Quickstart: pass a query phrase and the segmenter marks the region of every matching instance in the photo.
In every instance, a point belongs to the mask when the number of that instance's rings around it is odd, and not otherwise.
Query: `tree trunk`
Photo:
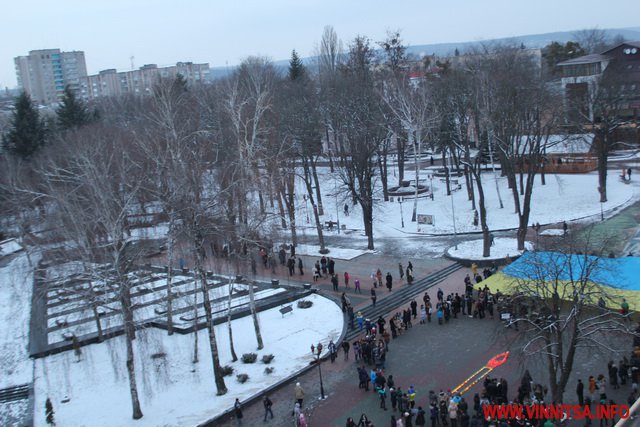
[[[324,213],[323,207],[321,190],[317,173],[316,164],[316,160],[312,159],[311,158],[310,162],[312,174],[314,181],[316,193],[316,197],[318,209],[318,215],[322,216]],[[333,172],[333,167],[331,167],[331,172]]]
[[[286,188],[287,192],[285,200],[288,213],[292,240],[292,244],[296,247],[298,246],[297,236],[295,208],[295,202],[294,193],[295,187],[294,174],[290,174],[286,178]],[[295,164],[292,169],[295,171]]]
[[[257,349],[260,350],[264,348],[259,322],[256,310],[254,292],[253,287],[253,283],[249,283],[249,288],[250,308],[254,326],[254,329],[258,346]]]
[[[174,237],[175,217],[173,209],[171,209],[169,217],[169,224],[167,248],[167,261],[168,265],[167,272],[167,312],[167,329],[168,335],[173,335],[173,323],[172,300],[172,270],[174,246]]]
[[[193,316],[194,320],[193,321],[194,345],[194,350],[192,362],[194,364],[199,362],[199,340],[198,335],[199,337],[197,326],[197,317],[198,297],[197,299],[198,293],[198,281],[194,279],[194,289]]]
[[[372,206],[369,206],[369,203],[360,203],[363,211],[363,216],[365,231],[367,238],[368,245],[367,250],[374,250],[373,227],[373,211]]]
[[[136,380],[134,354],[133,347],[133,341],[135,338],[135,329],[131,302],[130,287],[126,279],[121,279],[121,286],[120,295],[124,324],[126,348],[126,362],[132,406],[132,419],[139,419],[143,417],[139,400]]]
[[[413,144],[414,150],[415,171],[416,177],[414,200],[412,216],[411,222],[417,222],[417,209],[418,193],[419,175],[420,167],[419,158],[421,150],[421,135],[415,135],[416,140],[412,140],[409,137],[409,142]]]
[[[229,283],[228,301],[227,320],[230,350],[233,362],[237,362],[238,358],[235,352],[233,337],[232,325],[231,320],[231,305],[233,289],[233,283]]]
[[[282,200],[285,197],[282,190],[282,186],[278,185],[277,201],[281,222],[281,226],[284,231],[287,227],[287,223],[285,218],[285,214],[284,207]]]
[[[487,217],[485,203],[484,191],[482,183],[480,176],[481,172],[481,166],[478,162],[477,171],[472,171],[474,174],[476,182],[476,186],[478,190],[478,205],[480,216],[480,222],[483,235],[483,257],[490,257],[491,239],[490,232],[487,223]]]
[[[378,163],[383,191],[383,195],[384,201],[389,201],[388,184],[387,156],[386,153],[378,155]]]
[[[401,136],[396,132],[396,138],[397,156],[398,178],[398,186],[401,186],[404,179],[405,165],[405,144]]]
[[[601,134],[600,142],[597,146],[598,175],[599,190],[600,196],[600,203],[607,202],[607,177],[608,155],[608,144],[606,133]]]
[[[307,190],[307,194],[313,210],[313,214],[317,232],[320,246],[320,250],[324,252],[325,248],[325,245],[322,227],[320,220],[317,206],[314,202],[312,185],[311,180],[311,173],[308,160],[303,158],[304,182]]]
[[[197,276],[200,280],[201,290],[203,297],[203,303],[205,314],[205,318],[207,327],[214,374],[214,378],[217,391],[217,395],[223,395],[227,393],[227,390],[222,373],[219,359],[219,355],[215,330],[213,323],[212,307],[209,295],[206,274],[202,267],[202,263],[201,256],[198,249],[200,242],[197,242],[194,248],[194,254],[196,267],[196,272]],[[196,318],[193,322],[197,322]]]

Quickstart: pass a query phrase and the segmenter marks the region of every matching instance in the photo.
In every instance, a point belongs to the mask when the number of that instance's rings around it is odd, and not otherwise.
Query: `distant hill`
[[[536,34],[488,40],[454,43],[446,43],[410,46],[407,50],[408,53],[418,56],[430,55],[445,56],[453,55],[456,48],[462,53],[482,44],[503,43],[510,43],[523,44],[528,48],[541,48],[554,41],[565,43],[568,41],[575,40],[575,35],[578,31],[565,31],[540,34]],[[628,40],[640,40],[640,27],[616,29],[604,29],[607,35],[611,40],[617,36],[621,36]]]
[[[418,45],[407,46],[407,54],[418,56],[430,55],[443,56],[450,56],[454,54],[456,48],[463,53],[483,44],[503,44],[508,43],[523,44],[528,48],[541,48],[554,41],[561,43],[565,43],[568,41],[575,40],[575,35],[579,30],[574,31],[568,31],[518,36],[514,37],[485,40],[453,43],[445,43]],[[630,27],[632,28],[612,29],[603,29],[610,39],[620,36],[629,41],[633,40],[636,41],[640,40],[640,27]],[[210,67],[210,78],[213,79],[224,77],[234,70],[235,67]],[[282,71],[286,71],[290,59],[282,59],[274,61],[275,67]],[[316,57],[303,58],[303,62],[307,65],[312,66]]]

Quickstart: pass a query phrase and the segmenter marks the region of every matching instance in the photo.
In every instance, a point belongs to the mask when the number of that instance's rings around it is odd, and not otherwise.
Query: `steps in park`
[[[420,296],[419,304],[422,302],[421,296],[429,289],[442,281],[452,273],[462,268],[462,264],[454,263],[419,280],[414,281],[412,285],[405,285],[401,288],[392,290],[391,294],[383,298],[379,298],[375,306],[371,304],[360,310],[365,319],[369,319],[374,322],[381,316],[385,317],[388,313],[416,297]],[[362,333],[357,328],[357,324],[354,320],[354,330],[349,330],[345,336],[345,340],[351,341]],[[386,287],[377,289],[378,295],[387,292]]]
[[[29,395],[29,384],[23,384],[25,385],[14,386],[3,389],[0,389],[0,403],[15,401],[19,400],[28,399]]]

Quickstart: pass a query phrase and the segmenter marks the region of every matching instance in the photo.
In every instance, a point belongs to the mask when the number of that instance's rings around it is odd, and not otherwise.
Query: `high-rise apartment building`
[[[58,49],[31,50],[28,56],[19,56],[14,59],[19,87],[27,92],[35,103],[46,105],[54,105],[61,100],[65,86],[70,85],[72,89],[79,91],[82,80],[86,78],[87,74],[84,52],[80,51],[62,52]]]
[[[148,94],[152,91],[153,87],[161,78],[168,79],[174,79],[179,73],[190,85],[208,82],[209,76],[209,63],[195,64],[191,62],[179,62],[175,66],[159,67],[155,64],[147,64],[136,70],[119,72],[115,69],[109,69],[101,71],[97,74],[81,79],[79,94],[86,100],[109,96],[117,96],[125,94],[143,95]]]

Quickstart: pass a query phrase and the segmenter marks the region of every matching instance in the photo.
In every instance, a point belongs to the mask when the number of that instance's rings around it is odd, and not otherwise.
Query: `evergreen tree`
[[[81,127],[91,122],[92,116],[88,111],[86,106],[82,100],[78,99],[75,94],[71,89],[69,85],[67,85],[64,91],[64,95],[60,106],[56,111],[58,124],[62,130],[68,130]]]
[[[305,75],[306,71],[305,67],[294,48],[292,52],[291,57],[289,64],[288,76],[291,81],[296,81],[300,79]]]
[[[47,398],[45,403],[45,407],[46,423],[49,425],[55,426],[56,424],[54,418],[54,413],[53,406],[49,398]]]
[[[46,128],[29,96],[24,91],[15,99],[14,108],[9,126],[9,131],[2,139],[4,150],[16,156],[26,159],[30,158],[36,151],[44,145],[46,136]]]

